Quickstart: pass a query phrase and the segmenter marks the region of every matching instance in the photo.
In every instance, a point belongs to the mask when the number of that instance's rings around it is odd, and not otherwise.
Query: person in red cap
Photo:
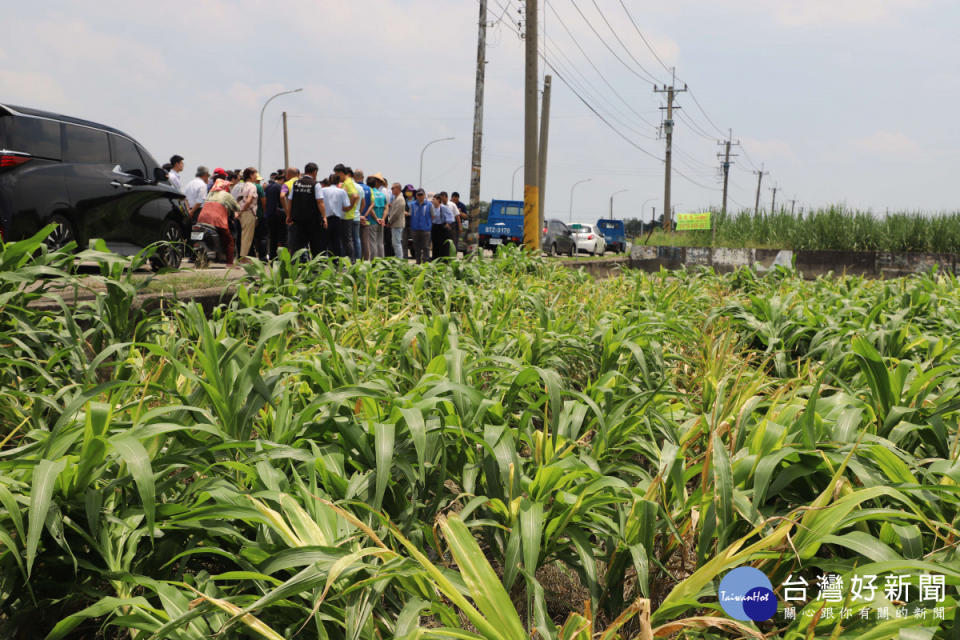
[[[209,194],[212,190],[214,185],[218,179],[225,180],[227,179],[227,173],[222,167],[218,167],[214,169],[212,176],[209,179],[207,183],[207,193]]]

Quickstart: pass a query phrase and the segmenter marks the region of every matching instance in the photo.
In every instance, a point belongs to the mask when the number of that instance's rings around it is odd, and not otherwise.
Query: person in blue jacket
[[[414,257],[418,265],[430,260],[430,251],[433,207],[431,203],[425,199],[425,191],[421,188],[415,191],[415,199],[410,206],[410,226],[412,233],[414,249]]]

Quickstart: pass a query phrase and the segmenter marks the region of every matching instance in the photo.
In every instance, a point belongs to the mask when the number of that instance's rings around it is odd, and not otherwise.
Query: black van
[[[179,268],[182,255],[182,243],[189,230],[189,217],[182,194],[168,183],[166,174],[147,151],[131,137],[113,128],[88,121],[37,110],[0,104],[0,237],[6,241],[16,241],[33,235],[48,223],[58,225],[46,243],[55,250],[74,239],[80,249],[87,248],[90,239],[102,238],[110,250],[128,256],[157,241],[169,241],[155,254],[153,268]]]

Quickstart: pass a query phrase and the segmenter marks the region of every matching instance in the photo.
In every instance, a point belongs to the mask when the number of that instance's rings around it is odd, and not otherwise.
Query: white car
[[[606,248],[606,242],[602,233],[597,229],[595,225],[587,223],[573,223],[570,227],[572,230],[572,237],[575,242],[577,252],[583,251],[587,252],[591,255],[604,255]]]

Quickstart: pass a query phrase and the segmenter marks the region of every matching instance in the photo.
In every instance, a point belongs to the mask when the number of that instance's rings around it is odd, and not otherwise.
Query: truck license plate
[[[502,240],[499,238],[491,238],[489,242],[492,245],[498,245],[502,244]]]

